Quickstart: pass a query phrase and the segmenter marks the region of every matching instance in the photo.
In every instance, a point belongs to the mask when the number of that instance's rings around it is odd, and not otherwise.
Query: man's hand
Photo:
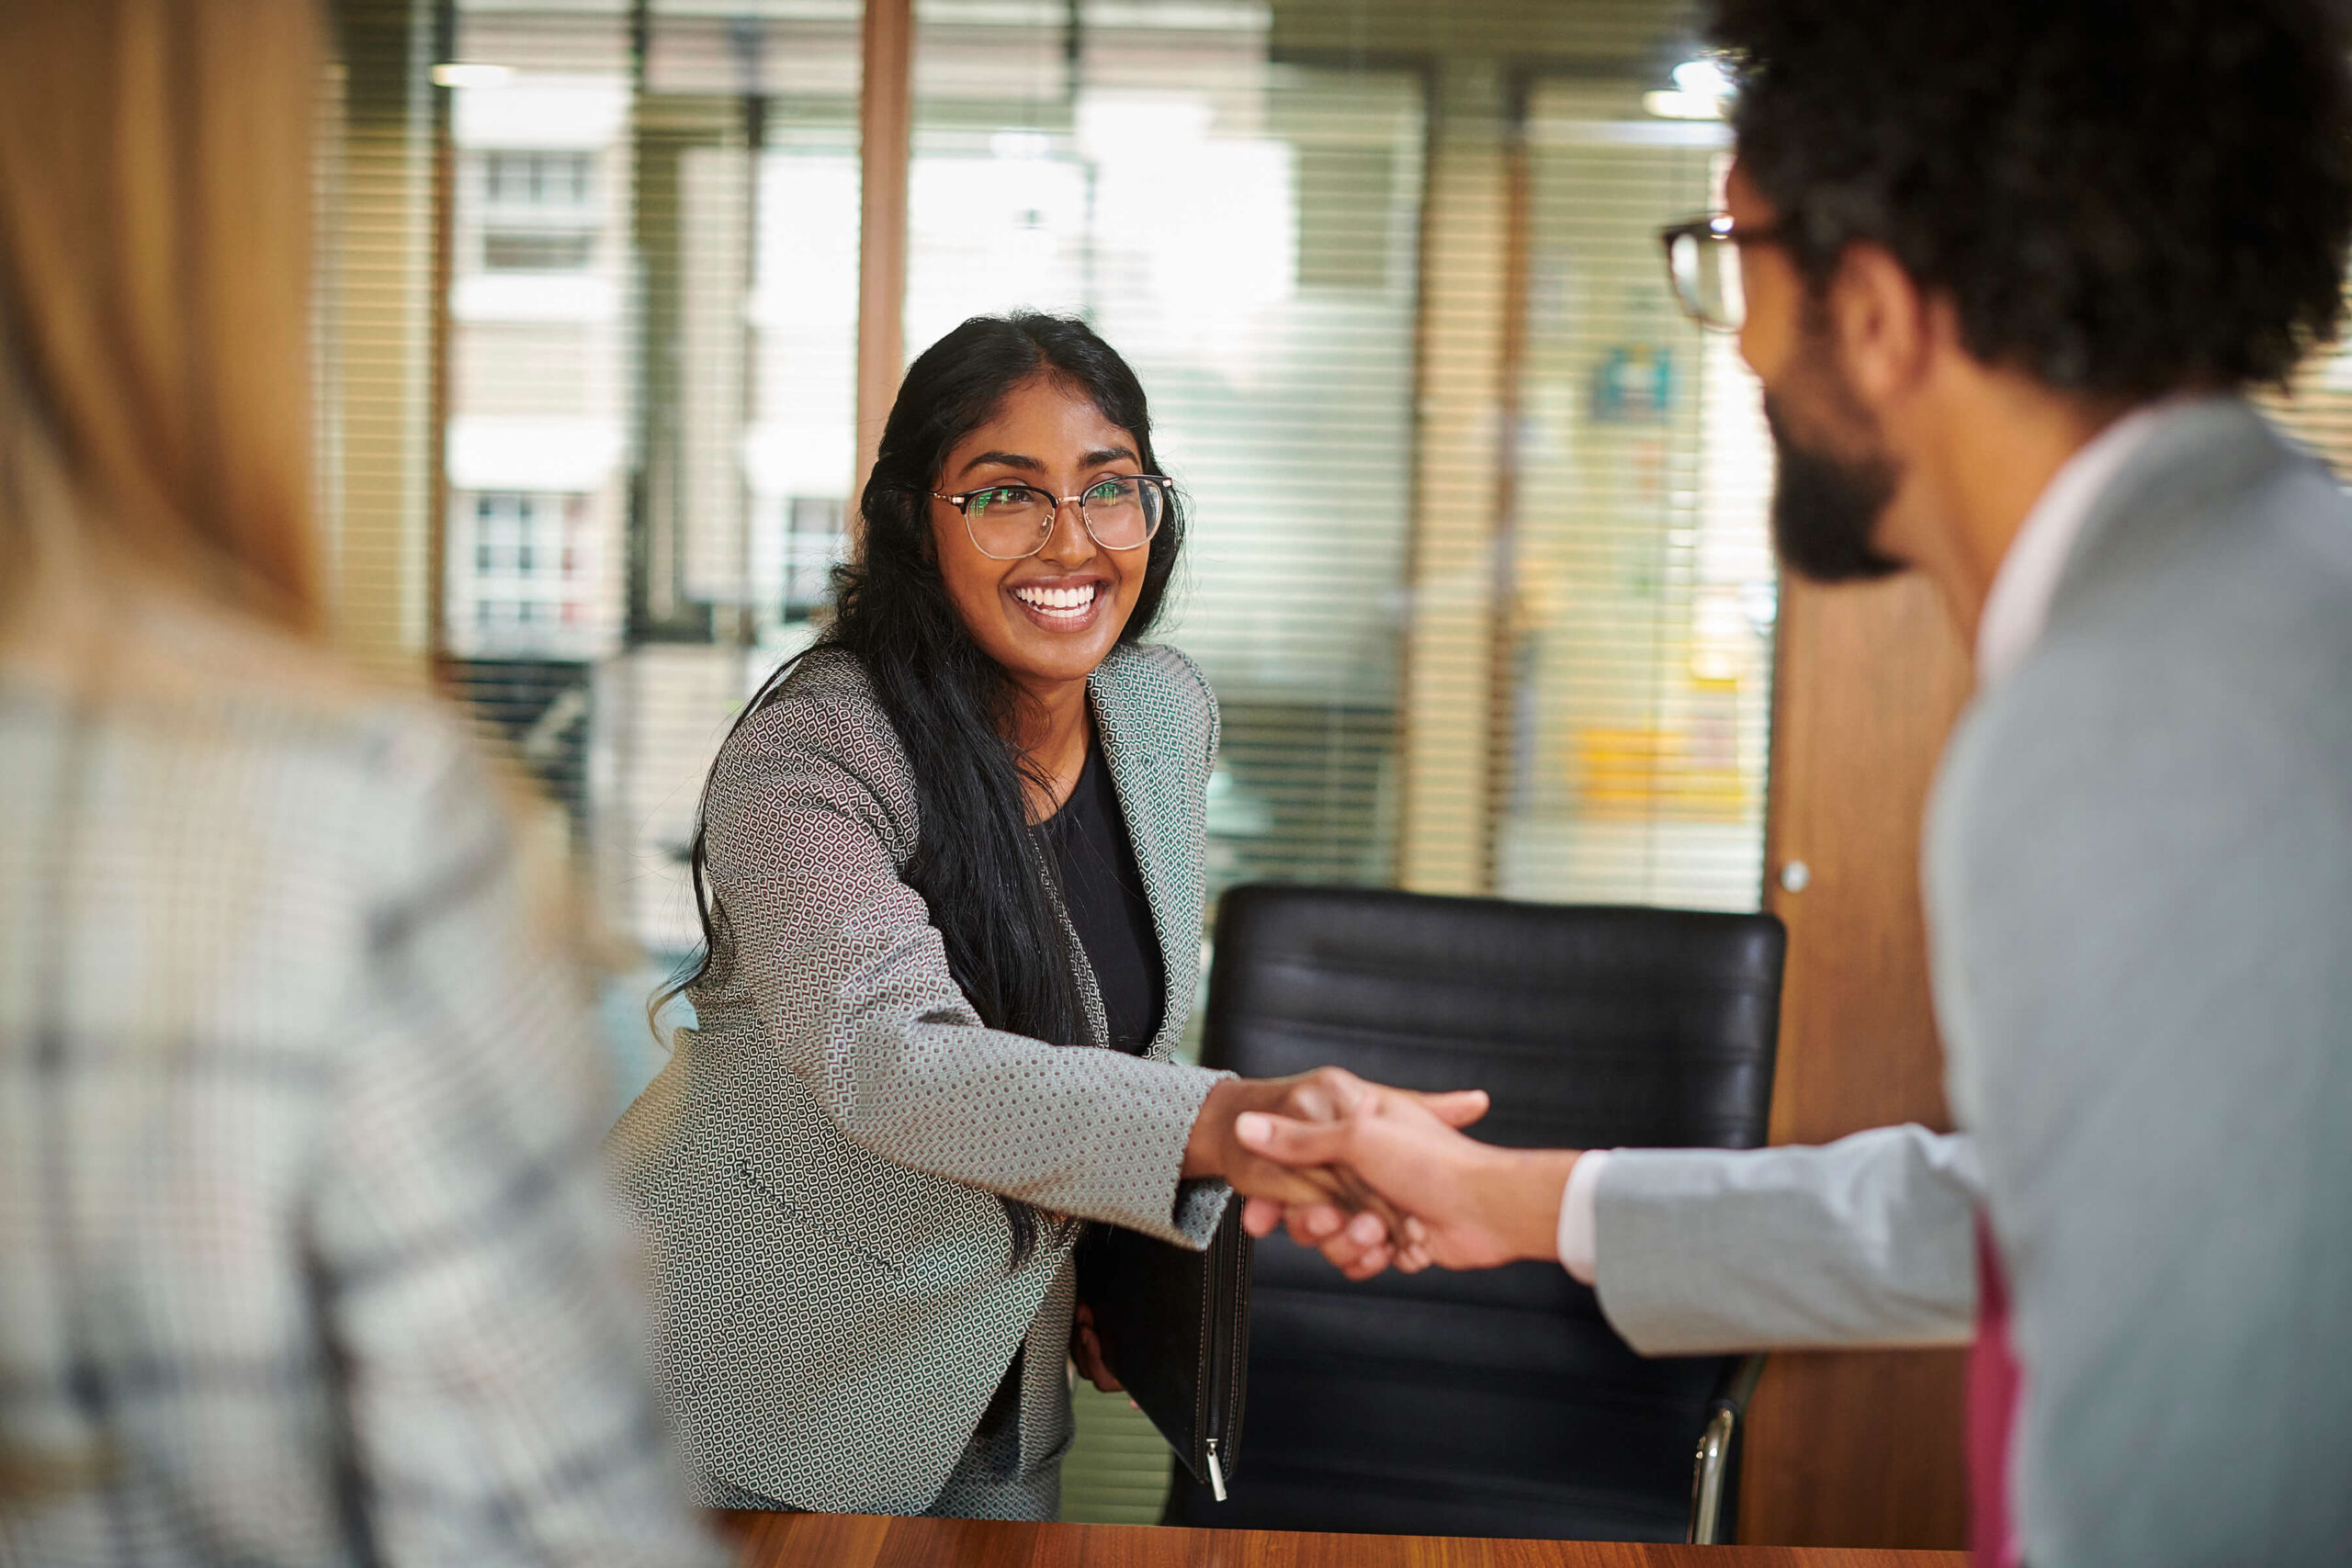
[[[1246,1113],[1271,1116],[1291,1125],[1327,1122],[1348,1115],[1373,1096],[1410,1105],[1442,1126],[1467,1125],[1485,1113],[1488,1100],[1483,1089],[1426,1094],[1370,1084],[1338,1067],[1326,1067],[1280,1079],[1225,1079],[1212,1089],[1193,1123],[1181,1171],[1185,1179],[1221,1175],[1250,1202],[1243,1223],[1261,1237],[1287,1216],[1294,1235],[1311,1246],[1334,1238],[1351,1265],[1375,1274],[1396,1255],[1393,1231],[1408,1229],[1388,1201],[1347,1173],[1267,1159],[1234,1137],[1235,1122]]]
[[[1340,1116],[1312,1121],[1252,1110],[1236,1118],[1235,1136],[1245,1147],[1269,1161],[1298,1168],[1334,1167],[1349,1173],[1407,1216],[1393,1260],[1409,1270],[1430,1261],[1453,1269],[1486,1268],[1519,1259],[1555,1258],[1559,1205],[1577,1152],[1506,1150],[1464,1137],[1413,1096],[1364,1084]],[[1318,1237],[1295,1216],[1254,1201],[1244,1224],[1259,1236],[1287,1219],[1294,1238],[1318,1247],[1351,1278],[1367,1278],[1382,1247],[1361,1246],[1353,1229],[1334,1228]]]

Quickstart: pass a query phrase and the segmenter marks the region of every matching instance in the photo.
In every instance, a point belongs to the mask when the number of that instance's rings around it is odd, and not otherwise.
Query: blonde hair
[[[0,4],[0,625],[22,607],[26,587],[69,556],[187,589],[291,630],[314,633],[321,615],[312,512],[309,330],[313,136],[322,47],[311,0],[6,0]]]

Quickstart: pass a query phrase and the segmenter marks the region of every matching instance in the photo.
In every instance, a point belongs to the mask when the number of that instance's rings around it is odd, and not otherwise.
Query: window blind
[[[2341,344],[2324,345],[2306,358],[2286,389],[2264,394],[2258,400],[2290,434],[2330,465],[2341,481],[2352,474],[2352,349]]]
[[[1289,63],[1270,58],[1268,8],[1253,3],[1005,6],[997,0],[925,0],[919,6],[906,340],[913,353],[968,315],[1027,307],[1084,315],[1131,361],[1152,398],[1160,460],[1182,485],[1190,514],[1185,572],[1161,635],[1201,660],[1225,709],[1225,747],[1211,796],[1212,886],[1259,877],[1383,882],[1394,874],[1392,772],[1400,645],[1396,620],[1410,523],[1415,305],[1426,105],[1423,78],[1412,73]]]
[[[1516,502],[1510,518],[1512,598],[1504,612],[1513,702],[1496,878],[1502,892],[1534,898],[1746,909],[1758,902],[1776,579],[1766,514],[1771,464],[1754,384],[1731,336],[1704,333],[1682,317],[1659,282],[1658,226],[1718,206],[1729,141],[1721,121],[1661,119],[1644,114],[1644,80],[1534,82],[1523,130],[1528,182],[1526,330],[1520,374]]]

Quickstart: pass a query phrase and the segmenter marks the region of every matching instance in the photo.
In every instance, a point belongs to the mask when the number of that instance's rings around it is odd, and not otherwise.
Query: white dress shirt
[[[1974,660],[1979,690],[2001,681],[2020,665],[2043,630],[2059,580],[2099,495],[2144,444],[2175,400],[2148,404],[2115,421],[2073,455],[2046,484],[2004,555],[1986,598],[1978,628]],[[1611,1151],[1587,1150],[1573,1165],[1564,1190],[1557,1228],[1557,1252],[1563,1267],[1577,1280],[1589,1286],[1597,1280],[1596,1190]]]

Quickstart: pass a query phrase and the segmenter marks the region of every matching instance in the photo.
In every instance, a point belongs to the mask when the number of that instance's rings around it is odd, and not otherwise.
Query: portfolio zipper
[[[1214,1239],[1204,1314],[1210,1318],[1206,1361],[1204,1371],[1205,1417],[1204,1447],[1208,1477],[1215,1501],[1222,1503],[1228,1499],[1219,1446],[1229,1416],[1217,1392],[1237,1378],[1241,1349],[1237,1325],[1216,1309],[1216,1284],[1231,1270],[1239,1246],[1229,1226],[1221,1224]],[[1222,1383],[1216,1374],[1220,1370],[1227,1375]],[[1238,1314],[1240,1299],[1237,1296],[1234,1305]]]

